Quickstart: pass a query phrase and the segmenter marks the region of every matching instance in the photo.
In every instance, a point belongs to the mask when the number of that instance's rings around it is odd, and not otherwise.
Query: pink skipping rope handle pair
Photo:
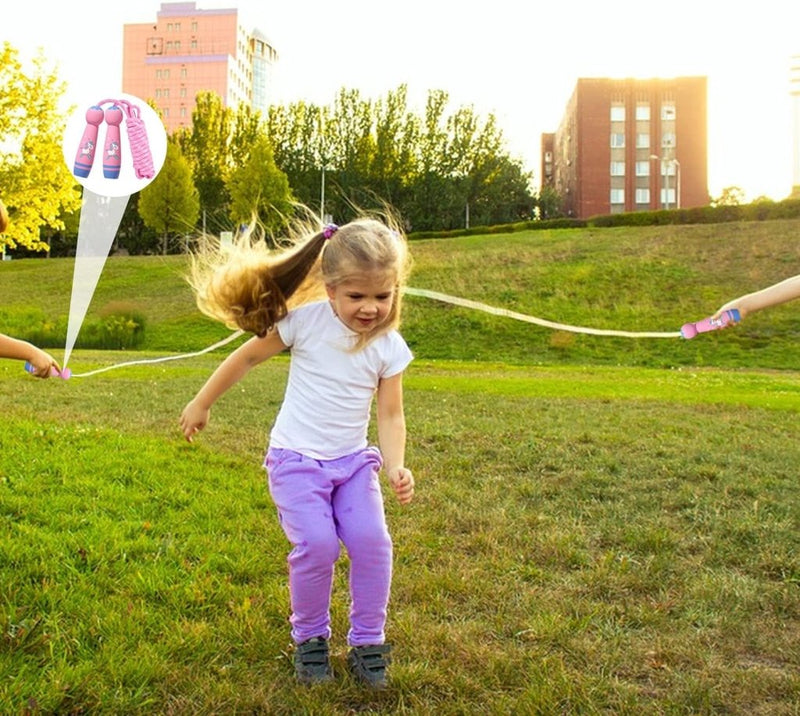
[[[89,177],[94,161],[100,124],[105,120],[107,128],[103,152],[103,174],[106,179],[115,179],[119,177],[122,152],[120,125],[125,118],[135,174],[137,178],[153,178],[155,173],[145,126],[137,106],[125,100],[106,99],[89,108],[86,113],[87,124],[82,135],[76,155],[73,170],[74,175],[80,178]],[[111,103],[110,107],[104,110],[102,105]]]
[[[51,371],[50,373],[51,377],[59,377],[65,380],[69,379],[72,374],[70,368],[64,368],[59,372],[55,367],[51,367]],[[25,362],[24,366],[26,371],[32,374],[35,373],[36,369],[30,362]]]

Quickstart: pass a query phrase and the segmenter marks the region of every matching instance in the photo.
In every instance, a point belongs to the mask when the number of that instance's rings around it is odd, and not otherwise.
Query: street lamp
[[[681,188],[680,181],[680,162],[675,158],[663,161],[659,155],[651,154],[650,159],[660,161],[664,171],[664,180],[663,184],[664,196],[664,200],[663,205],[665,209],[669,209],[669,165],[675,166],[676,180],[676,208],[680,209],[680,192]]]
[[[659,166],[664,167],[664,180],[663,184],[664,198],[662,205],[664,209],[669,209],[668,182],[668,176],[667,172],[666,167],[661,160],[660,156],[655,154],[651,154],[650,157],[651,160],[659,160]]]

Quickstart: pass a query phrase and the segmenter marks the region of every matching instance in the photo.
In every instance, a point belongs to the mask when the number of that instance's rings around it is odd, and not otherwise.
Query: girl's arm
[[[182,412],[180,419],[180,427],[187,441],[191,442],[194,435],[207,425],[211,408],[218,398],[247,374],[251,368],[286,349],[277,331],[273,329],[263,338],[253,337],[228,356],[219,366]]]
[[[48,378],[53,367],[60,373],[60,366],[54,358],[44,351],[26,341],[12,338],[0,333],[0,357],[28,361],[34,368],[34,375],[41,378]]]
[[[379,443],[389,481],[400,503],[407,504],[414,498],[414,479],[412,473],[404,465],[405,455],[406,429],[403,404],[402,372],[389,378],[380,380],[377,393],[377,422]]]
[[[741,318],[744,318],[747,314],[792,300],[800,297],[800,274],[763,289],[732,300],[721,307],[713,317],[717,317],[726,310],[737,309],[740,313]]]

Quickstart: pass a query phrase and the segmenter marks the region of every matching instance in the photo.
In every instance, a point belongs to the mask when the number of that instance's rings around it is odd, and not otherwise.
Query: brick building
[[[197,93],[201,91],[212,91],[220,96],[225,106],[236,107],[243,103],[262,112],[268,108],[273,79],[273,71],[278,59],[278,54],[260,30],[248,31],[241,23],[237,9],[196,9],[196,2],[169,2],[161,4],[155,22],[125,24],[123,32],[123,62],[122,91],[145,100],[152,100],[161,112],[164,123],[169,133],[180,127],[189,127]]]
[[[707,81],[705,77],[680,77],[673,79],[579,79],[557,131],[541,136],[541,165],[542,187],[552,186],[562,199],[564,212],[569,216],[584,218],[596,215],[665,208],[684,208],[709,204],[707,166]]]

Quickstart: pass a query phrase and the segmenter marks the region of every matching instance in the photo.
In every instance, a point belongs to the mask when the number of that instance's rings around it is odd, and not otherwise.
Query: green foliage
[[[138,305],[127,302],[111,302],[98,312],[98,316],[87,319],[81,327],[76,343],[76,348],[85,349],[128,350],[140,348],[145,341],[146,315]],[[7,309],[0,309],[0,323],[3,327],[3,332],[32,343],[45,349],[61,348],[65,345],[68,325],[68,317],[61,316],[54,318],[38,308],[23,308]]]
[[[387,201],[396,208],[413,231],[446,230],[466,225],[468,204],[473,223],[496,223],[531,218],[534,202],[529,188],[530,176],[522,171],[521,164],[505,155],[503,135],[492,115],[483,120],[467,106],[448,113],[449,96],[443,91],[430,91],[423,117],[408,110],[405,85],[376,101],[366,99],[356,90],[341,89],[331,107],[319,107],[300,102],[284,107],[271,107],[266,122],[266,132],[273,144],[277,166],[284,171],[299,202],[318,208],[322,200],[322,171],[325,167],[325,210],[341,223],[353,215],[353,208]]]
[[[270,142],[266,137],[261,137],[253,147],[251,152],[240,167],[233,169],[225,183],[231,198],[231,217],[238,224],[247,224],[255,218],[268,233],[276,234],[285,228],[293,212],[293,200],[287,176],[276,166]]]
[[[24,247],[36,251],[47,251],[48,245],[39,234],[42,229],[56,231],[65,230],[64,214],[80,208],[80,192],[64,161],[61,144],[65,118],[58,105],[65,88],[53,69],[47,69],[43,55],[36,56],[31,68],[24,67],[18,58],[18,51],[7,41],[0,46],[0,136],[0,197],[8,210],[11,222],[5,234],[0,235],[0,247]]]
[[[679,224],[713,224],[743,221],[765,221],[779,219],[800,218],[800,199],[790,199],[777,202],[763,200],[747,204],[718,204],[713,206],[678,209],[646,211],[604,215],[589,218],[586,223],[591,226],[599,227],[622,226],[672,225]]]
[[[167,151],[165,160],[161,170],[153,181],[141,191],[138,203],[138,211],[146,225],[161,235],[162,240],[161,249],[162,254],[168,253],[168,240],[170,236],[193,233],[199,217],[199,195],[193,184],[190,165],[182,153],[179,144],[170,139],[167,144]]]

